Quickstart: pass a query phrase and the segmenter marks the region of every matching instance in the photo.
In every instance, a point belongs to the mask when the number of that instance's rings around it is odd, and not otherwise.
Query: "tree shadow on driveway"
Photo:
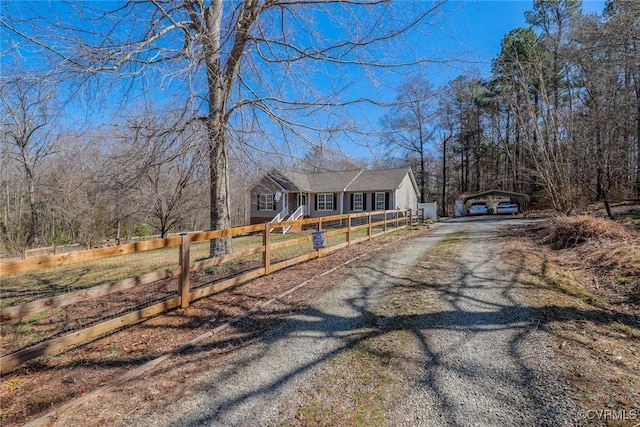
[[[550,306],[531,308],[521,304],[517,293],[524,286],[516,280],[518,273],[500,264],[494,252],[479,249],[451,262],[454,273],[444,280],[426,281],[417,279],[408,270],[395,266],[392,258],[375,266],[361,265],[345,287],[356,291],[343,298],[317,304],[298,313],[268,333],[247,337],[253,350],[241,353],[229,364],[222,364],[200,379],[190,393],[199,410],[173,414],[171,425],[240,425],[289,414],[279,414],[283,399],[308,386],[313,371],[326,381],[333,381],[322,373],[327,362],[369,340],[379,339],[398,331],[410,334],[420,346],[420,354],[403,361],[405,355],[392,349],[385,352],[372,351],[373,356],[413,365],[417,356],[421,360],[418,372],[420,390],[415,391],[423,401],[412,409],[410,404],[400,425],[448,425],[570,425],[578,415],[564,397],[554,367],[545,367],[550,355],[537,333],[556,320],[589,318],[597,322],[614,322],[597,308],[583,309]],[[412,299],[421,298],[409,314],[381,308],[389,295],[400,290],[408,291]],[[204,363],[210,352],[226,343],[190,347],[185,363]],[[236,324],[239,334],[253,322],[267,321],[269,316],[259,314],[245,324]],[[637,323],[633,317],[616,316],[614,321],[632,325]]]

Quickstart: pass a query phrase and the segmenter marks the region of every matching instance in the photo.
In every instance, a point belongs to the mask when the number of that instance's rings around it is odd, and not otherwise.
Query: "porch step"
[[[275,225],[280,223],[274,223],[272,227],[270,232],[274,234],[281,234],[283,233],[283,229],[284,227],[280,225]],[[302,227],[301,225],[298,225],[294,226],[287,226],[288,230],[287,232],[298,232],[302,231]],[[285,222],[290,220],[291,215],[290,215],[281,221]],[[306,217],[304,215],[300,217],[297,219],[302,219]]]

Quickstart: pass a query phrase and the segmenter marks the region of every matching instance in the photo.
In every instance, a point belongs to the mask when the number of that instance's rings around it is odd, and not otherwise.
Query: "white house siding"
[[[414,187],[411,179],[408,173],[404,178],[400,187],[395,191],[396,195],[395,200],[395,206],[392,208],[409,209],[417,209],[418,201],[418,196]]]

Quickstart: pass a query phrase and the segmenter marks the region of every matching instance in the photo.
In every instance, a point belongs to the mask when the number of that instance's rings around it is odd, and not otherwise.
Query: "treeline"
[[[209,225],[208,167],[202,153],[205,140],[198,125],[179,125],[179,119],[175,120],[149,112],[128,120],[120,126],[110,126],[108,132],[85,132],[73,135],[66,131],[58,131],[54,136],[49,129],[45,136],[40,130],[50,127],[46,117],[41,115],[51,107],[33,94],[12,98],[15,111],[29,113],[17,119],[21,126],[15,126],[39,137],[30,138],[12,133],[4,142],[0,175],[0,233],[3,245],[0,250],[17,253],[29,247],[78,243],[88,246],[99,245],[105,239],[126,239],[137,236],[164,235],[170,232],[206,230]],[[246,225],[248,211],[245,200],[252,177],[246,173],[247,167],[234,158],[236,172],[233,176],[232,215],[234,225]],[[23,89],[27,82],[21,82]]]
[[[493,188],[530,194],[535,203],[568,214],[587,202],[602,201],[609,210],[609,201],[640,197],[640,1],[608,0],[603,16],[583,15],[578,0],[536,1],[526,16],[529,27],[514,29],[503,37],[501,51],[492,64],[492,75],[487,78],[464,74],[438,90],[432,90],[426,78],[417,77],[398,88],[397,106],[382,120],[386,133],[383,141],[391,150],[402,149],[412,161],[423,191],[423,199],[438,200],[445,214],[457,195]]]
[[[437,200],[444,216],[449,214],[457,196],[491,188],[531,194],[534,203],[568,214],[586,202],[640,198],[640,1],[608,0],[603,16],[583,15],[579,0],[536,0],[526,16],[529,27],[512,29],[503,39],[501,52],[494,60],[490,77],[467,73],[435,89],[424,76],[412,77],[399,87],[396,101],[380,124],[381,142],[391,153],[382,160],[348,159],[336,152],[338,160],[328,161],[322,140],[296,161],[293,147],[301,134],[286,133],[272,141],[264,135],[257,116],[235,123],[238,129],[229,132],[230,206],[233,226],[248,221],[249,188],[263,170],[278,165],[316,169],[392,166],[391,157],[413,164],[424,201]],[[1,81],[2,135],[0,150],[0,252],[74,242],[95,245],[101,240],[208,228],[210,223],[211,135],[202,120],[185,115],[186,108],[146,107],[120,112],[119,118],[100,128],[78,129],[68,112],[78,108],[66,94],[77,94],[52,66],[48,75],[31,75],[27,72],[3,73]],[[89,104],[97,106],[89,114],[100,115],[99,90]],[[246,138],[261,139],[256,144]],[[352,138],[367,138],[357,133]]]

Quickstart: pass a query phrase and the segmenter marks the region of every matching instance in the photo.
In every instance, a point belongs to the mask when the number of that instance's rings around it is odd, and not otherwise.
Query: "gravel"
[[[423,361],[407,381],[409,390],[386,419],[389,426],[540,426],[572,425],[575,411],[562,395],[564,385],[553,368],[550,349],[542,331],[538,330],[518,296],[518,283],[513,280],[514,274],[498,261],[494,247],[500,240],[499,231],[519,220],[489,218],[453,220],[433,225],[429,232],[383,251],[374,257],[345,266],[353,272],[349,278],[301,312],[294,314],[267,333],[261,341],[240,348],[222,357],[218,362],[192,366],[188,381],[173,377],[180,392],[165,396],[154,396],[153,404],[138,406],[125,414],[107,405],[98,412],[113,425],[178,426],[263,426],[281,425],[294,418],[307,393],[318,381],[332,381],[327,364],[360,337],[378,327],[372,320],[372,308],[394,284],[400,283],[412,269],[418,268],[423,255],[450,233],[462,232],[464,243],[457,259],[458,270],[442,274],[456,275],[448,286],[436,289],[431,311],[413,332],[420,337],[421,346],[412,357]],[[168,374],[161,370],[151,374],[147,380],[162,382]],[[65,425],[65,419],[58,419],[58,425]],[[100,402],[93,400],[93,411]]]
[[[494,247],[500,239],[499,234],[501,228],[512,225],[512,221],[483,219],[474,221],[460,220],[452,228],[462,232],[466,241],[456,261],[459,267],[456,278],[445,288],[439,290],[438,311],[431,321],[418,328],[424,344],[424,363],[418,375],[420,379],[403,409],[404,419],[394,425],[457,426],[541,426],[573,425],[573,416],[577,413],[561,394],[565,386],[551,366],[551,354],[543,333],[538,331],[525,305],[521,303],[517,290],[519,284],[514,279],[515,274],[498,261]]]

